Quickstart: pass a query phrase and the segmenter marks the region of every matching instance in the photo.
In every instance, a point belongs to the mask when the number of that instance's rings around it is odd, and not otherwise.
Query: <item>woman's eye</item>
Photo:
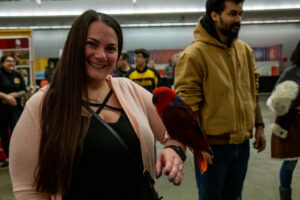
[[[117,50],[116,47],[107,47],[106,50],[107,48],[108,52],[115,52]]]
[[[94,48],[98,45],[96,43],[89,41],[87,41],[87,45],[89,45],[89,46]]]

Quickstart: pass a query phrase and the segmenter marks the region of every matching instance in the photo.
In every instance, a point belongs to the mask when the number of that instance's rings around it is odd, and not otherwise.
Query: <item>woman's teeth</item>
[[[96,64],[89,61],[88,61],[90,65],[94,66],[92,67],[103,68],[105,66],[101,65],[101,66]]]

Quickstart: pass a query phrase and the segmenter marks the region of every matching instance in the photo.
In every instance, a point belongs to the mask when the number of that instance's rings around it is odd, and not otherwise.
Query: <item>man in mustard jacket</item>
[[[252,130],[255,126],[255,141],[252,145],[260,152],[264,150],[266,142],[263,130],[264,126],[258,101],[258,80],[259,74],[256,67],[252,49],[247,44],[242,41],[237,39],[240,27],[244,0],[207,0],[206,5],[206,15],[200,18],[194,32],[195,41],[183,51],[175,70],[175,89],[178,94],[184,101],[190,105],[197,116],[200,124],[208,135],[209,142],[212,148],[214,155],[211,165],[208,166],[208,171],[201,175],[196,163],[195,167],[196,176],[199,193],[199,200],[236,200],[241,199],[241,195],[248,164],[249,156],[249,138],[252,137]]]

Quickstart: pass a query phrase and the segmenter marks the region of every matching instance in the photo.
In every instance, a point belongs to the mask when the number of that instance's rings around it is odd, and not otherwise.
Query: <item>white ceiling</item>
[[[80,15],[84,10],[91,9],[113,15],[121,24],[144,23],[151,23],[166,22],[170,23],[183,22],[196,22],[199,16],[204,14],[205,8],[205,4],[206,0],[10,0],[0,0],[0,26],[23,26],[46,25],[70,25],[76,16]],[[296,19],[300,20],[300,0],[246,0],[244,4],[244,20],[265,20]]]

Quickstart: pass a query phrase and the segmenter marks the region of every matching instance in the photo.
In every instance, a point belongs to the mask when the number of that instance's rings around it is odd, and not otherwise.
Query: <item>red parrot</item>
[[[156,108],[157,112],[161,118],[169,134],[172,138],[177,140],[188,147],[194,154],[198,161],[198,165],[200,170],[202,174],[206,171],[207,167],[207,163],[202,155],[201,151],[207,152],[212,155],[212,152],[208,142],[206,134],[197,122],[194,113],[189,105],[188,105],[171,89],[167,87],[158,87],[153,92],[153,96],[152,101]]]

